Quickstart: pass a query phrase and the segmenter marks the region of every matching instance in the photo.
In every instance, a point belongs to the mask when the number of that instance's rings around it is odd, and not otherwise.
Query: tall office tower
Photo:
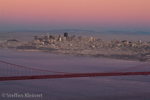
[[[68,37],[68,33],[66,31],[64,34],[64,37],[68,38],[66,37]]]
[[[47,37],[49,40],[50,36],[49,38],[49,33],[47,31]]]

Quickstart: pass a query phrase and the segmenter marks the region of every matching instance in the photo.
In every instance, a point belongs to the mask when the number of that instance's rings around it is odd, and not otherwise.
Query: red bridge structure
[[[50,71],[38,69],[26,67],[10,63],[2,61],[0,61],[0,81],[17,80],[21,80],[38,79],[44,79],[61,78],[65,78],[82,77],[89,77],[106,76],[118,76],[135,75],[149,75],[150,73],[150,71],[140,72],[129,72],[129,70],[135,69],[143,67],[150,65],[150,63],[146,63],[142,65],[131,67],[125,69],[117,70],[109,72],[97,73],[74,73],[62,72]]]

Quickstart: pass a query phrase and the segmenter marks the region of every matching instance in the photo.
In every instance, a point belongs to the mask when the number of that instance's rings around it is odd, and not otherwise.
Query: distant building
[[[45,39],[45,37],[46,36],[42,35],[41,39]]]
[[[84,40],[84,38],[82,37],[78,37],[79,42],[80,41]]]
[[[49,33],[47,31],[47,37],[49,40]]]
[[[48,37],[46,35],[44,39],[47,41],[48,41]]]
[[[72,41],[75,40],[75,35],[71,36],[71,39]]]
[[[18,42],[18,40],[14,39],[10,39],[12,40],[8,40],[7,42]]]
[[[66,37],[68,37],[68,33],[66,31],[64,34],[64,37],[68,38]]]
[[[137,42],[141,44],[141,40],[140,40]]]
[[[126,40],[122,40],[124,41],[120,41],[124,43],[128,41]]]
[[[91,37],[89,39],[91,43],[93,41],[93,37]]]
[[[66,37],[63,37],[63,41],[66,41]]]
[[[59,34],[58,41],[62,41],[62,36],[60,35]]]
[[[49,38],[52,39],[53,37],[51,34]]]
[[[37,40],[38,39],[37,36],[34,36],[34,40]]]

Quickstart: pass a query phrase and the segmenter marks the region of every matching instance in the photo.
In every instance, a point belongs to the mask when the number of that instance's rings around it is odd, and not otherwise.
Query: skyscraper
[[[49,40],[50,36],[49,38],[49,33],[47,31],[47,37]]]

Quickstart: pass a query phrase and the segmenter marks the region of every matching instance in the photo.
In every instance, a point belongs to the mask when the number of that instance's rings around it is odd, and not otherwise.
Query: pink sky
[[[0,0],[0,24],[1,30],[6,29],[60,29],[81,29],[102,30],[127,30],[138,31],[150,31],[150,0]]]

